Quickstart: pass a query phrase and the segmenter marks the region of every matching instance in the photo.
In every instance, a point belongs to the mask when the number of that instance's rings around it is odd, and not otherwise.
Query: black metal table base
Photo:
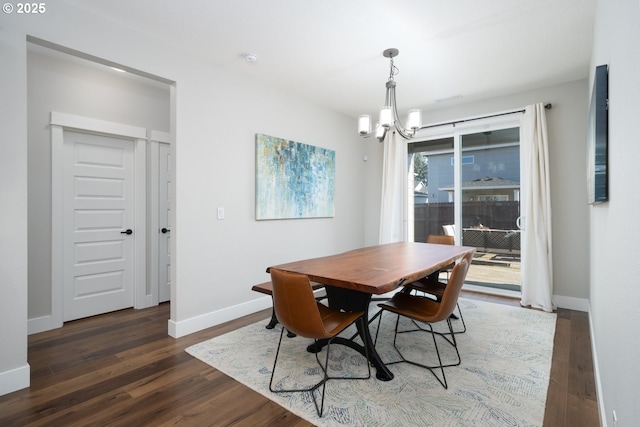
[[[333,344],[341,344],[349,347],[366,357],[365,345],[368,351],[369,362],[376,370],[376,378],[382,381],[388,381],[393,380],[394,376],[383,362],[376,350],[368,326],[368,322],[364,322],[366,326],[362,326],[360,322],[356,322],[358,333],[350,339],[338,337],[333,340]],[[368,308],[372,296],[370,294],[348,289],[326,286],[329,307],[349,311],[364,311],[365,319],[368,319]],[[319,352],[326,344],[327,340],[319,340],[316,344],[312,344],[307,347],[307,351],[314,353]],[[359,335],[363,343],[362,345],[352,340]]]

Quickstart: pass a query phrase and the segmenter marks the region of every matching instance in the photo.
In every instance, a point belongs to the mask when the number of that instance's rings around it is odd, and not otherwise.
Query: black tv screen
[[[588,200],[589,204],[606,202],[608,199],[608,151],[608,69],[607,65],[601,65],[596,67],[589,114],[587,140],[587,162]]]

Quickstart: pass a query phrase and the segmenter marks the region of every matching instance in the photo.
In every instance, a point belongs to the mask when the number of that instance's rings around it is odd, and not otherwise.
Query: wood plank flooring
[[[296,416],[259,394],[185,353],[184,349],[191,345],[240,327],[270,317],[269,309],[176,340],[167,335],[168,303],[142,310],[125,310],[67,323],[63,328],[29,336],[28,358],[31,368],[31,384],[29,388],[0,397],[0,426],[159,426],[172,425],[195,426],[311,426],[308,422]],[[544,427],[579,426],[599,426],[587,313],[559,309],[550,382],[544,421]],[[463,296],[518,306],[515,300],[466,292]]]

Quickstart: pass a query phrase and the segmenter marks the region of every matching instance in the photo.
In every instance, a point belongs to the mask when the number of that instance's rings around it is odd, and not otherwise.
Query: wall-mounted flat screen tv
[[[587,139],[587,165],[588,199],[589,204],[600,203],[608,201],[609,194],[608,193],[608,69],[607,65],[601,65],[596,67],[589,113]]]

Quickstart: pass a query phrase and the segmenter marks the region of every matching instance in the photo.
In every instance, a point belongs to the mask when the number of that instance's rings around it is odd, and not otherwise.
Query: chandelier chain
[[[399,69],[394,65],[394,61],[392,56],[390,59],[390,71],[389,80],[394,80],[394,76],[398,74],[399,73]]]

